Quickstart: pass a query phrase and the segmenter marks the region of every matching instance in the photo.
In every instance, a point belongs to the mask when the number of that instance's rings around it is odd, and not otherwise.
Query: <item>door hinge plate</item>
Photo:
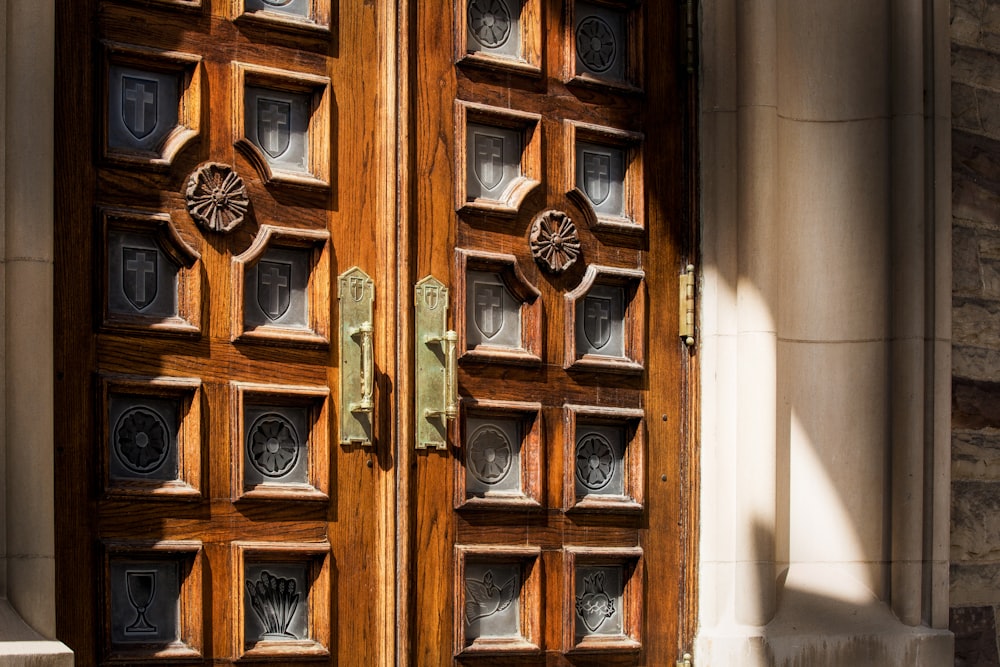
[[[676,661],[676,667],[693,667],[693,656],[689,653],[685,653],[680,660]]]
[[[686,267],[686,271],[679,276],[679,334],[687,346],[693,346],[695,341],[694,337],[695,331],[695,282],[694,265],[690,264]]]

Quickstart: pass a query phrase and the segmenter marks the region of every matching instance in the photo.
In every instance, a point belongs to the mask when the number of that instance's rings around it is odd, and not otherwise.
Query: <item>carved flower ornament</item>
[[[530,233],[530,247],[535,260],[550,272],[561,273],[571,266],[580,254],[581,245],[575,225],[566,213],[554,210],[541,213],[533,222]]]
[[[217,163],[207,163],[195,170],[189,178],[186,193],[187,207],[192,218],[203,227],[216,232],[229,232],[242,223],[249,206],[249,201],[243,180],[230,166]]]

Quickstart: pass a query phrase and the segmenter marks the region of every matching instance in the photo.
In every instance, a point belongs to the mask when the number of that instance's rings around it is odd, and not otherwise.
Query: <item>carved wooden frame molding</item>
[[[331,159],[331,80],[325,76],[291,71],[239,62],[234,62],[233,66],[232,113],[234,144],[249,160],[265,182],[322,191],[330,190]],[[262,152],[248,137],[246,130],[246,86],[260,87],[291,93],[308,95],[310,100],[308,127],[306,131],[307,171],[303,172],[288,170],[270,164]]]
[[[455,174],[456,210],[463,214],[484,216],[488,215],[512,218],[516,216],[525,198],[541,184],[542,174],[541,135],[541,116],[537,114],[484,105],[456,99],[455,136]],[[469,198],[467,181],[468,175],[467,143],[469,122],[520,132],[521,139],[520,174],[509,183],[499,199]]]
[[[237,541],[232,543],[232,598],[234,605],[232,620],[233,654],[237,660],[320,659],[330,657],[331,630],[330,603],[333,592],[331,588],[331,545],[326,540],[319,542],[275,542]],[[248,560],[254,563],[302,563],[306,565],[309,579],[308,600],[308,620],[309,638],[300,640],[258,641],[248,648],[245,627],[245,615],[251,611],[246,604],[246,568]]]
[[[455,420],[454,429],[459,432],[452,437],[453,442],[461,443],[460,454],[455,457],[454,508],[459,509],[494,510],[505,511],[542,508],[544,471],[542,407],[541,403],[464,398],[461,402],[462,419]],[[521,428],[520,465],[521,493],[501,492],[492,495],[487,494],[482,497],[469,497],[466,490],[466,457],[469,451],[466,439],[469,435],[465,419],[471,417],[499,417],[517,420]]]
[[[201,499],[201,462],[202,458],[201,437],[201,380],[197,378],[159,377],[143,377],[123,375],[101,374],[99,378],[100,413],[99,420],[101,437],[97,454],[101,467],[101,488],[105,497],[141,497],[145,499],[178,500],[196,501]],[[114,426],[110,422],[111,395],[138,396],[177,401],[176,452],[178,472],[175,480],[141,479],[115,480],[110,476],[111,439]]]
[[[232,444],[232,497],[234,501],[317,501],[324,502],[329,500],[330,461],[329,435],[330,431],[329,412],[330,389],[326,387],[303,386],[233,382],[231,386]],[[248,403],[305,410],[308,433],[303,435],[306,460],[306,483],[297,482],[265,481],[248,488],[244,481],[246,472],[245,453],[247,432],[246,407]]]
[[[320,37],[328,36],[331,31],[331,13],[330,0],[310,0],[309,17],[301,17],[277,11],[262,10],[246,11],[246,0],[232,0],[232,10],[234,18],[238,22],[255,23],[268,28],[298,32],[302,32]]]
[[[100,247],[102,272],[100,281],[96,281],[101,291],[98,301],[102,304],[102,329],[107,331],[125,329],[133,331],[146,331],[191,336],[201,336],[201,287],[200,254],[180,233],[178,228],[167,213],[107,208],[98,208],[99,223],[101,231]],[[171,317],[116,313],[111,311],[109,302],[110,292],[109,280],[110,264],[109,247],[110,235],[112,231],[131,232],[151,236],[161,251],[178,266],[177,281],[177,316]]]
[[[542,53],[543,45],[541,0],[510,0],[522,5],[518,24],[521,52],[518,57],[503,56],[470,50],[468,42],[468,0],[463,0],[456,3],[455,31],[456,61],[459,65],[479,68],[500,73],[508,73],[535,78],[542,78]]]
[[[456,285],[454,291],[454,320],[457,331],[458,358],[462,362],[503,363],[523,365],[538,365],[542,363],[542,303],[540,291],[527,280],[520,268],[516,257],[512,255],[456,248]],[[467,276],[469,270],[488,271],[499,274],[504,284],[514,297],[521,301],[521,349],[481,344],[472,349],[468,349]]]
[[[108,41],[102,41],[103,51],[102,73],[100,85],[100,136],[101,156],[106,162],[126,165],[141,165],[158,169],[167,169],[181,150],[200,135],[202,94],[201,89],[202,59],[200,55]],[[154,150],[131,149],[111,146],[109,137],[110,107],[110,74],[112,66],[123,66],[178,76],[178,96],[177,125],[167,133]],[[178,2],[172,3],[184,6],[200,6],[200,0],[198,5]]]
[[[564,549],[564,617],[573,621],[564,623],[564,652],[571,654],[616,653],[638,653],[642,646],[644,575],[642,547],[609,548],[605,547],[579,547],[571,546]],[[575,606],[576,574],[578,567],[590,567],[611,566],[622,566],[623,582],[622,605],[621,614],[623,631],[621,635],[591,635],[578,640],[575,633],[576,604]]]
[[[541,548],[529,546],[479,546],[455,545],[455,614],[454,625],[455,657],[469,658],[481,656],[530,655],[540,655],[542,634],[541,618],[544,602],[542,597]],[[479,638],[469,642],[465,635],[466,588],[464,584],[467,561],[491,562],[518,565],[520,569],[519,622],[520,638]]]
[[[622,268],[591,264],[580,283],[573,291],[564,295],[565,321],[565,351],[564,366],[567,370],[592,371],[631,374],[644,373],[646,300],[644,274],[643,270]],[[624,315],[623,320],[624,356],[589,354],[578,355],[576,343],[577,324],[576,307],[578,300],[585,298],[593,286],[598,284],[624,287]]]
[[[131,664],[153,660],[164,661],[182,661],[199,660],[203,658],[203,601],[202,542],[194,539],[146,542],[104,541],[103,546],[102,581],[103,610],[104,616],[102,620],[104,660],[110,663]],[[111,561],[120,559],[160,561],[176,560],[178,564],[179,609],[178,630],[180,641],[160,647],[140,644],[133,650],[114,649],[111,642]]]
[[[633,236],[639,236],[645,234],[645,203],[642,152],[643,134],[567,120],[564,123],[564,149],[566,153],[563,188],[569,198],[579,207],[588,226],[592,231]],[[604,145],[621,150],[624,154],[623,203],[623,216],[614,216],[596,212],[590,199],[577,183],[577,142],[583,142]]]
[[[327,347],[330,340],[330,233],[326,230],[294,229],[261,224],[258,234],[248,249],[232,259],[232,340],[244,342],[273,342],[302,347]],[[306,286],[307,328],[302,328],[265,324],[247,329],[245,306],[246,272],[248,267],[257,263],[270,248],[311,251],[308,281]]]
[[[588,73],[577,73],[576,67],[575,10],[576,0],[564,0],[565,31],[563,61],[563,81],[569,86],[580,86],[607,93],[618,93],[637,94],[642,92],[641,83],[643,79],[643,30],[642,9],[639,0],[585,0],[591,4],[598,5],[625,13],[624,28],[628,38],[624,82]]]
[[[644,509],[646,439],[645,435],[644,412],[641,408],[619,408],[566,404],[563,409],[565,475],[563,482],[563,506],[566,511],[585,511],[638,514]],[[592,494],[581,498],[576,495],[575,468],[576,451],[578,436],[578,426],[580,422],[616,427],[620,427],[624,430],[623,447],[621,463],[624,494],[619,496]]]

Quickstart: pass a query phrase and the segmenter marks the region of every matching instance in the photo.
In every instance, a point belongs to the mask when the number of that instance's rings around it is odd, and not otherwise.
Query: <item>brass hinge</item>
[[[685,653],[680,660],[676,661],[676,667],[693,667],[693,656],[689,653]]]
[[[679,275],[679,334],[687,346],[693,346],[695,341],[694,337],[695,329],[695,283],[694,264],[689,264],[686,268],[686,272]]]

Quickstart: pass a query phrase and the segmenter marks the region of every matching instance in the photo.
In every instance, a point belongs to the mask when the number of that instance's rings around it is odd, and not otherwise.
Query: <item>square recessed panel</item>
[[[583,142],[576,142],[576,186],[585,194],[597,213],[612,216],[624,216],[624,203],[625,151],[619,148]]]
[[[521,463],[522,423],[518,418],[468,416],[465,423],[465,452],[466,492],[468,496],[483,496],[497,494],[521,495]]]
[[[312,0],[245,0],[245,8],[247,12],[251,12],[264,10],[299,17],[308,18],[309,16]]]
[[[112,395],[109,401],[108,425],[109,429],[109,477],[113,480],[176,480],[178,475],[177,431],[179,422],[179,405],[177,400],[158,398],[146,396]]]
[[[467,51],[516,58],[521,55],[520,23],[521,7],[521,0],[466,0]]]
[[[466,143],[467,198],[472,200],[477,198],[499,200],[509,184],[521,174],[522,135],[520,131],[511,129],[470,123],[467,128]]]
[[[503,563],[467,561],[464,570],[465,605],[463,616],[466,645],[470,645],[477,639],[515,639],[521,637],[520,618],[521,567],[519,563]]]
[[[180,641],[180,564],[177,560],[113,559],[110,563],[110,602],[111,640],[112,646],[121,649],[133,648],[137,645],[166,644]]]
[[[160,143],[178,124],[179,88],[179,75],[147,71],[119,65],[111,65],[109,69],[108,94],[108,143],[109,147],[149,151],[155,150]]]
[[[244,633],[246,644],[250,646],[262,641],[285,641],[309,639],[309,601],[310,587],[309,566],[307,562],[268,562],[264,563],[247,563],[245,567],[244,600]]]
[[[521,304],[510,292],[499,274],[480,271],[468,271],[466,290],[466,311],[467,315],[466,332],[467,344],[470,349],[480,345],[486,345],[521,349]]]
[[[311,96],[307,94],[247,86],[245,92],[245,131],[247,139],[261,151],[269,165],[280,170],[304,173],[309,172],[308,139],[308,130],[311,105]]]
[[[610,566],[591,566],[577,567],[576,572],[574,604],[575,633],[578,640],[590,636],[623,635],[623,620],[622,611],[624,587],[624,567],[619,565]]]
[[[624,338],[625,290],[623,286],[604,285],[598,284],[593,286],[587,294],[576,302],[576,346],[578,355],[591,354],[619,357],[625,356]]]
[[[246,329],[266,325],[302,329],[308,329],[308,307],[307,288],[311,266],[310,250],[271,248],[264,253],[259,261],[246,269],[244,290]]]
[[[625,490],[623,465],[624,461],[625,435],[624,427],[593,424],[577,423],[577,438],[573,462],[576,491],[578,499],[589,495],[624,496]]]
[[[270,482],[286,484],[308,484],[308,459],[309,423],[306,409],[301,407],[248,405],[244,409],[244,487],[250,489],[255,485]]]
[[[627,21],[624,13],[604,6],[578,1],[575,6],[575,21],[574,30],[577,74],[589,74],[618,81],[624,81],[626,77],[627,57],[626,28]]]
[[[111,231],[108,235],[108,308],[111,313],[130,315],[142,315],[167,318],[178,316],[177,290],[179,267],[162,251],[154,238],[150,235],[125,231]]]

